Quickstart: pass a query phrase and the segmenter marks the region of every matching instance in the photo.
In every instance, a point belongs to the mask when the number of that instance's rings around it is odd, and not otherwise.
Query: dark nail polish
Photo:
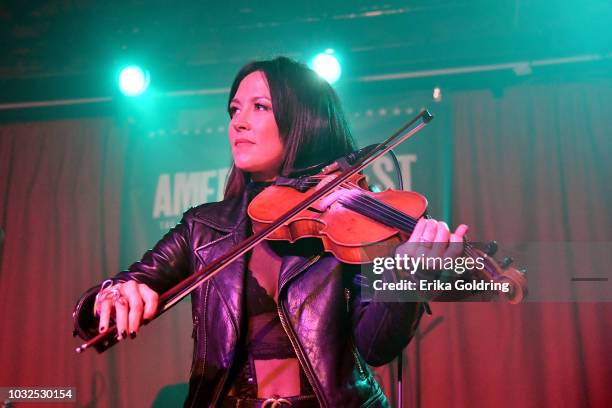
[[[99,331],[102,332],[104,332],[106,328],[103,326],[101,327],[100,327]]]
[[[151,320],[147,318],[146,317],[143,321],[144,324],[148,324]]]
[[[123,338],[127,338],[127,333],[124,329],[124,331],[122,331],[121,336]]]
[[[136,337],[136,332],[132,331],[130,334],[130,338],[133,339]]]

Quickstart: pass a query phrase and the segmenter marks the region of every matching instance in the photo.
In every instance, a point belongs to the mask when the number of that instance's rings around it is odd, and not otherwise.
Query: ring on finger
[[[104,301],[109,299],[114,302],[118,299],[122,297],[121,293],[118,288],[110,288],[112,289],[107,289],[101,292],[96,296],[98,304]]]
[[[115,284],[111,279],[107,279],[109,280],[104,281],[99,292],[96,294],[94,306],[94,310],[97,315],[101,314],[100,313],[100,306],[104,301],[109,300],[114,303],[120,300],[120,299],[124,299],[121,293],[120,288],[120,284]]]
[[[103,302],[109,300],[113,303],[117,302],[123,298],[120,292],[116,287],[111,289],[107,289],[101,292],[96,295],[95,308],[96,314],[100,316],[100,307]]]

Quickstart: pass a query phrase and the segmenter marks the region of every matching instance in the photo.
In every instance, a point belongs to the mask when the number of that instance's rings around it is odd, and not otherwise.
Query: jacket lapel
[[[197,220],[218,231],[226,234],[219,237],[203,247],[196,249],[197,255],[204,265],[206,265],[224,255],[247,238],[250,224],[246,216],[246,208],[248,203],[245,195],[242,199],[225,201],[202,207],[196,214]],[[231,263],[214,276],[211,281],[229,314],[237,334],[241,334],[242,306],[246,265],[246,256],[242,256]]]
[[[244,299],[243,293],[244,289],[246,265],[246,254],[234,261],[212,278],[212,282],[218,291],[220,296],[230,313],[238,336],[240,336],[240,330],[242,318],[243,299]],[[247,235],[246,230],[246,226],[250,223],[246,222],[239,224],[238,228],[231,233],[231,237],[225,241],[225,243],[219,247],[219,250],[214,252],[222,255],[226,253],[245,239]]]

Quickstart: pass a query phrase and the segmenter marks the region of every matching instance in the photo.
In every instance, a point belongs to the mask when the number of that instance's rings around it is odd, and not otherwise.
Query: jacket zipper
[[[220,395],[225,386],[228,377],[231,370],[231,366],[230,365],[230,369],[226,370],[218,384],[219,384],[213,395],[212,402],[212,406],[216,407],[218,404],[218,400],[219,402]],[[206,289],[205,298],[205,305],[207,305],[208,293],[209,288],[207,285]],[[205,336],[204,341],[206,341],[206,337]],[[205,359],[206,357],[206,352],[205,354]]]
[[[300,345],[294,332],[292,327],[288,324],[286,316],[286,311],[279,292],[277,308],[281,324],[289,339],[301,365],[314,391],[320,406],[327,406],[324,402],[323,394],[319,387],[314,375],[311,371],[306,359],[305,354]],[[294,272],[296,274],[308,268],[320,259],[322,255],[317,255],[310,258]]]
[[[197,331],[199,318],[196,314],[194,317],[192,333],[192,339],[194,343],[193,347],[192,364],[190,372],[190,378],[193,373],[193,370],[195,366],[197,354]]]
[[[359,359],[354,341],[353,335],[351,330],[350,342],[351,340],[351,350],[355,360],[355,362],[362,378],[366,378],[365,372]],[[350,289],[346,288],[345,287],[344,291],[347,313],[351,312],[350,311],[350,299],[351,293]]]
[[[206,355],[207,347],[206,340],[207,342],[206,331],[206,318],[204,321],[204,327],[202,331],[203,337],[202,341],[204,345],[203,368],[205,369],[206,361]],[[202,373],[202,377],[199,379],[192,403],[192,408],[194,407],[194,403],[197,401],[197,397],[200,391],[200,388],[202,384],[204,373]],[[210,283],[208,281],[204,289],[204,293],[203,310],[207,309],[208,296],[209,288]],[[214,404],[216,404],[216,398],[218,398],[218,395],[223,387],[227,374],[222,378],[222,386],[217,390],[216,394],[213,399]],[[198,316],[200,310],[197,310],[198,314],[197,313],[195,317],[196,323],[199,327],[200,322]],[[197,356],[197,350],[195,350],[196,354]],[[197,336],[197,330],[196,333]]]

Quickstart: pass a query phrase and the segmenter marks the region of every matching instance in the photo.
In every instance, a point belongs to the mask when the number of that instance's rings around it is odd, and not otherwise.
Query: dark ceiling
[[[119,64],[132,60],[142,61],[149,66],[165,91],[200,88],[225,87],[238,67],[251,59],[283,54],[304,60],[317,51],[331,46],[343,57],[345,77],[352,81],[372,75],[589,55],[597,55],[608,61],[612,53],[612,4],[609,0],[559,1],[547,0],[478,1],[422,0],[410,1],[390,0],[289,2],[285,1],[222,1],[52,0],[47,1],[11,0],[0,3],[0,103],[10,102],[110,95],[113,69]]]

